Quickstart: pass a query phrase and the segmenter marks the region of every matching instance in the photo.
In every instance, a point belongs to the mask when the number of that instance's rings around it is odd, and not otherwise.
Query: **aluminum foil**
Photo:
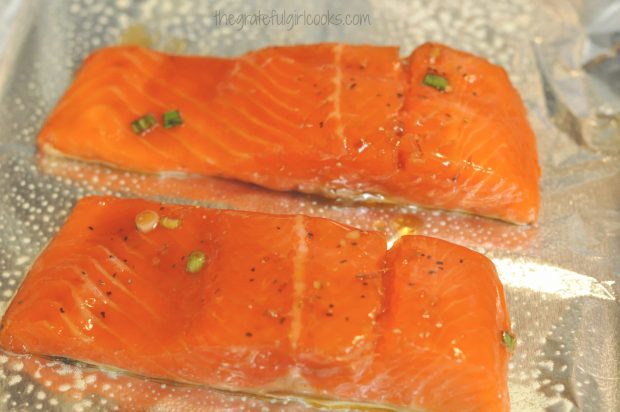
[[[412,232],[448,239],[486,253],[494,261],[507,290],[508,303],[519,343],[511,362],[509,381],[512,407],[516,411],[620,411],[619,333],[620,215],[620,2],[609,0],[507,0],[393,1],[363,0],[356,2],[314,1],[263,2],[219,1],[64,1],[2,0],[0,10],[0,308],[2,312],[35,258],[60,227],[78,198],[92,193],[134,196],[210,206],[274,212],[297,212],[333,218],[360,227],[386,231],[392,238]],[[71,81],[75,69],[91,50],[111,43],[136,42],[173,52],[232,55],[267,45],[332,41],[400,45],[404,55],[426,40],[443,42],[484,56],[506,68],[525,101],[538,141],[542,171],[542,212],[538,225],[516,226],[477,217],[405,207],[363,205],[323,200],[311,196],[272,192],[244,184],[212,178],[145,176],[67,160],[37,157],[34,146],[35,136],[46,116]],[[254,410],[277,411],[312,410],[313,405],[221,393],[206,388],[184,387],[48,359],[0,354],[0,410]],[[286,12],[369,14],[370,25],[218,25],[214,13],[269,13]]]

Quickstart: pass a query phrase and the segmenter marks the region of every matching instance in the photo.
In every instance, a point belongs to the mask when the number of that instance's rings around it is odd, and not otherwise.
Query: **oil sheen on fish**
[[[294,396],[404,409],[435,411],[508,411],[507,370],[509,351],[504,339],[511,330],[503,289],[492,262],[480,254],[442,240],[419,236],[403,236],[388,251],[384,233],[358,230],[326,219],[299,215],[275,215],[164,204],[143,200],[91,196],[80,201],[61,230],[33,265],[2,319],[0,346],[10,352],[55,356],[116,368],[149,377],[250,393]]]
[[[278,190],[293,190],[344,198],[376,200],[463,211],[518,223],[535,222],[539,208],[539,174],[536,145],[523,103],[504,70],[479,57],[438,44],[423,44],[407,58],[400,58],[398,47],[334,44],[264,48],[236,58],[223,58],[169,55],[134,46],[107,47],[97,51],[87,58],[72,84],[38,135],[38,147],[45,151],[141,172],[171,171],[228,177]],[[153,128],[133,130],[131,122],[150,114]],[[163,113],[177,110],[182,123],[163,126]]]

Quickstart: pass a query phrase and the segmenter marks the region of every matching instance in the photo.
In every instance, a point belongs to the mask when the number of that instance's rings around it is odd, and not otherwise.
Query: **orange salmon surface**
[[[249,393],[285,395],[427,411],[508,411],[509,405],[507,382],[510,325],[503,289],[492,262],[482,255],[445,241],[421,236],[403,236],[388,250],[384,233],[358,230],[326,219],[296,215],[277,215],[202,208],[111,197],[89,197],[80,201],[62,229],[33,265],[3,317],[0,332],[0,346],[10,352],[61,357],[116,368],[149,377]]]
[[[291,190],[343,198],[413,204],[431,208],[458,210],[518,223],[534,223],[539,212],[539,169],[535,138],[522,102],[504,70],[484,59],[436,43],[419,46],[409,57],[401,58],[397,47],[327,44],[265,48],[236,58],[224,58],[170,55],[135,46],[104,47],[87,58],[71,86],[51,114],[37,138],[40,150],[135,171],[155,173],[174,171],[232,178],[277,190]]]

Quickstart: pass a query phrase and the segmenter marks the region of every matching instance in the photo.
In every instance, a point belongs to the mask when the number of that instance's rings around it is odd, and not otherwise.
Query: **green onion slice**
[[[516,336],[507,331],[503,331],[502,334],[502,340],[504,344],[507,348],[509,352],[513,352],[516,345]]]
[[[183,121],[178,110],[170,110],[172,111],[168,111],[163,114],[163,122],[164,128],[170,128],[182,125]]]
[[[427,73],[424,77],[422,82],[424,85],[432,87],[440,91],[445,91],[449,86],[448,80],[444,77],[437,74]]]
[[[197,250],[190,253],[187,263],[186,267],[186,271],[190,273],[196,273],[202,269],[205,264],[206,260],[206,255],[201,250]]]
[[[180,220],[178,219],[167,217],[163,217],[161,220],[161,225],[166,228],[169,229],[175,229],[179,227],[180,225]]]
[[[131,124],[132,131],[137,134],[142,135],[149,131],[156,126],[157,122],[156,118],[151,114],[149,113],[133,121]]]

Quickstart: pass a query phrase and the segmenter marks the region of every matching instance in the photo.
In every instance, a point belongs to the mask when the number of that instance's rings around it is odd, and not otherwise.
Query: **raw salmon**
[[[444,241],[421,236],[404,236],[386,251],[386,237],[380,232],[358,230],[326,219],[294,215],[274,215],[163,204],[142,200],[91,196],[80,201],[59,234],[35,262],[4,315],[0,332],[0,346],[11,352],[57,356],[117,368],[150,377],[244,392],[347,402],[356,405],[379,405],[390,408],[436,411],[508,411],[507,380],[510,327],[502,286],[491,262],[478,253]]]
[[[535,222],[539,207],[539,170],[535,140],[522,102],[504,70],[481,58],[437,44],[425,44],[402,60],[396,47],[321,44],[315,45],[265,48],[236,58],[223,58],[168,55],[136,46],[107,47],[88,56],[74,81],[45,124],[37,139],[40,150],[143,172],[175,171],[233,178],[279,190],[292,190],[346,198],[417,204],[425,207],[459,210],[518,223]],[[172,113],[165,126],[162,118]]]
[[[232,209],[277,214],[308,214],[347,223],[361,229],[384,231],[389,239],[408,234],[426,235],[448,240],[470,248],[493,246],[494,250],[510,250],[519,252],[528,247],[537,239],[538,225],[523,225],[518,228],[497,220],[485,219],[469,214],[452,214],[448,216],[429,209],[413,209],[394,204],[365,204],[335,201],[294,192],[274,191],[235,180],[204,176],[163,176],[156,174],[131,173],[109,169],[105,166],[52,156],[40,156],[36,165],[45,173],[60,177],[82,185],[87,182],[90,191],[94,193],[123,193],[123,197],[139,197],[165,199],[185,199],[223,209]]]

